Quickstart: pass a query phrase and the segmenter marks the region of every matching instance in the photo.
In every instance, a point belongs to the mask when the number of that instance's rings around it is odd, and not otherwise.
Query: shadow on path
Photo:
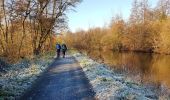
[[[62,58],[55,60],[51,66],[49,68],[37,81],[33,86],[31,90],[26,93],[21,99],[22,100],[94,100],[94,96],[95,94],[89,82],[80,66],[73,57],[68,57],[66,58]]]

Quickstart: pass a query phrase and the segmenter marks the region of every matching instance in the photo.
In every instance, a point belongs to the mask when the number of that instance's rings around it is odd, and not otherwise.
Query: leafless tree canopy
[[[28,50],[28,46],[31,54],[32,51],[35,54],[39,54],[46,44],[47,40],[52,41],[53,35],[54,32],[57,31],[62,28],[66,28],[67,24],[67,17],[65,12],[74,8],[77,4],[81,2],[80,0],[1,0],[0,3],[1,7],[0,8],[0,53],[6,55],[13,52],[21,56],[23,56],[26,51],[26,47]],[[15,51],[10,49],[15,48]]]

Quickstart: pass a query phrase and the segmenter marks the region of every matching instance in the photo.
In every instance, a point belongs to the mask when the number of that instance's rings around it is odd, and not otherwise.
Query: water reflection
[[[99,51],[95,50],[95,51],[88,52],[88,55],[92,58],[99,61],[103,61],[103,62],[116,70],[116,72],[118,72],[126,74],[135,80],[141,83],[147,83],[156,85],[158,88],[164,85],[168,86],[170,89],[170,80],[169,76],[170,72],[170,55],[149,54],[145,53],[124,52],[120,53],[121,52],[103,51]]]

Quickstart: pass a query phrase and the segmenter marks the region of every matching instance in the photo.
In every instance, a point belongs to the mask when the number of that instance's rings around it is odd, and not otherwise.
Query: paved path
[[[91,84],[90,86],[89,82],[80,66],[73,57],[69,57],[65,58],[62,58],[55,60],[51,66],[49,68],[37,81],[33,86],[31,90],[26,93],[21,99],[22,100],[94,100],[94,96],[95,94],[92,89]]]

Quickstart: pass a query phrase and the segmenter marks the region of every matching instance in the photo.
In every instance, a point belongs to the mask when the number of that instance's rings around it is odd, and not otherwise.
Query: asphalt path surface
[[[73,59],[75,58],[70,56],[70,57],[56,59],[49,67],[46,72],[43,73],[37,80],[30,90],[25,93],[20,99],[23,100],[92,100],[96,99],[94,97],[95,93],[92,88],[82,69],[75,59]]]

